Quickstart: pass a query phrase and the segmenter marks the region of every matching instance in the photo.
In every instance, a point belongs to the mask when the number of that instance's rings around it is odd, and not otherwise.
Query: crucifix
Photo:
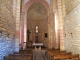
[[[27,28],[27,37],[28,41],[30,37],[30,33],[31,33]]]

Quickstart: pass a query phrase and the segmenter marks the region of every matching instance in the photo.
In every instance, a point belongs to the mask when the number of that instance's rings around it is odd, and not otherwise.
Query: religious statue
[[[27,29],[27,40],[30,40],[30,35],[31,31],[30,33],[29,29]]]
[[[29,29],[27,29],[27,47],[29,47],[29,49],[32,45],[32,40],[30,40],[30,35],[31,31],[30,33]]]

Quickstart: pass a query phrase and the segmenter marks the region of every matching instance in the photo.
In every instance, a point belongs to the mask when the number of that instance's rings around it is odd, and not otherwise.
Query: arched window
[[[36,26],[36,33],[38,33],[38,26]]]

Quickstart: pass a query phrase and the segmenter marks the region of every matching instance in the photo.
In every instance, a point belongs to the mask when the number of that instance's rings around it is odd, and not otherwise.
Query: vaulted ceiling
[[[39,3],[36,3],[32,5],[31,6],[28,11],[28,20],[43,20],[47,18],[47,13],[45,7]]]

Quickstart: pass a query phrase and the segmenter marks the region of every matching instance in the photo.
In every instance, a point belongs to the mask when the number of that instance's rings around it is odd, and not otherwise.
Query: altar
[[[35,46],[35,50],[41,50],[41,46],[43,46],[43,43],[33,43],[33,46]],[[38,45],[38,49],[37,47]]]

